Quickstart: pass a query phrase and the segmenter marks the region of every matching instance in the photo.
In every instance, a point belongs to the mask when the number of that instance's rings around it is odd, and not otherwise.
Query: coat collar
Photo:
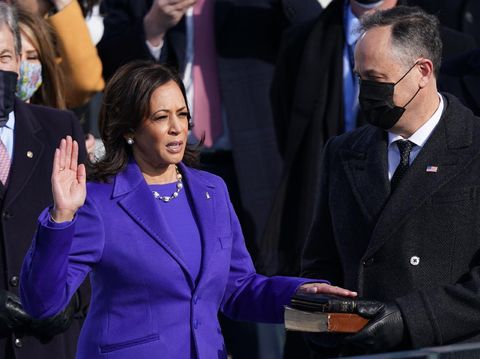
[[[367,257],[371,255],[383,245],[401,226],[421,206],[438,190],[471,163],[473,159],[480,154],[480,145],[473,142],[473,124],[474,118],[471,112],[460,104],[457,99],[447,94],[444,99],[446,108],[439,123],[411,166],[394,193],[389,197],[390,187],[387,177],[387,158],[386,137],[383,131],[376,129],[368,131],[364,137],[360,136],[356,142],[352,145],[350,150],[343,150],[342,158],[351,187],[364,214],[372,224],[373,230],[369,246],[365,255]],[[439,169],[435,172],[427,172],[427,166],[435,166]]]
[[[113,198],[119,198],[119,204],[151,237],[165,249],[180,266],[187,275],[191,288],[195,288],[195,280],[190,273],[174,235],[169,229],[165,219],[162,215],[154,198],[138,166],[134,160],[130,159],[126,169],[115,177],[113,192]],[[193,203],[192,211],[196,217],[202,240],[202,264],[199,279],[205,271],[209,261],[213,255],[215,242],[213,237],[215,233],[215,218],[214,213],[216,200],[215,185],[208,180],[207,176],[180,163],[179,167],[182,174],[185,187],[189,192]]]

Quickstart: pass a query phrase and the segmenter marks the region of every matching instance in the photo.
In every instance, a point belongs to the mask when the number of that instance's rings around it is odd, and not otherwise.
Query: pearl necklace
[[[182,176],[179,171],[177,166],[175,164],[176,175],[177,179],[176,190],[177,191],[173,192],[171,196],[162,196],[156,191],[152,191],[154,198],[157,199],[161,200],[166,203],[178,197],[179,194],[183,187],[182,178]]]

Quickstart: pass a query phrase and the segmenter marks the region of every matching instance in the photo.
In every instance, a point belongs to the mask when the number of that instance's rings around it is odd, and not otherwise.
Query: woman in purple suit
[[[124,65],[110,81],[105,93],[100,125],[106,152],[105,156],[89,168],[89,183],[86,185],[86,168],[77,164],[78,144],[69,137],[63,140],[55,155],[52,177],[54,205],[42,213],[34,242],[24,261],[21,280],[21,295],[26,311],[38,318],[51,316],[63,309],[88,273],[92,287],[91,306],[80,337],[77,353],[78,358],[226,358],[226,352],[217,318],[218,310],[235,319],[282,323],[284,305],[297,290],[351,296],[355,293],[321,282],[309,283],[302,278],[274,277],[269,278],[256,274],[245,245],[238,220],[232,208],[224,182],[217,176],[191,168],[195,161],[195,152],[187,144],[190,117],[183,85],[177,76],[162,65],[138,62]]]

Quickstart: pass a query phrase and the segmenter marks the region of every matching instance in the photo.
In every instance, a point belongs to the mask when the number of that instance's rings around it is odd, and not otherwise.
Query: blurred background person
[[[58,43],[57,33],[44,19],[20,6],[18,10],[19,25],[21,30],[22,44],[23,48],[18,87],[17,96],[25,101],[61,109],[66,109],[69,100],[67,95],[70,84],[68,76],[63,67],[58,64],[64,62],[59,56],[56,46]],[[89,153],[93,153],[95,149],[95,140],[92,134],[89,134],[86,140],[87,150]],[[82,95],[76,94],[72,97],[77,97]]]
[[[261,261],[257,250],[280,174],[282,165],[276,144],[273,126],[269,94],[278,48],[283,30],[294,24],[298,24],[319,14],[322,8],[316,0],[184,0],[180,1],[162,0],[104,0],[101,5],[105,16],[103,37],[98,46],[106,80],[120,65],[135,59],[148,59],[172,65],[179,70],[187,89],[187,94],[192,114],[193,129],[190,138],[196,142],[205,135],[204,148],[201,155],[201,164],[203,169],[221,176],[227,183],[233,204],[244,231],[247,247],[257,263]],[[257,337],[258,327],[242,323],[245,330],[240,334],[234,331],[230,334],[229,327],[223,326],[228,347],[237,358],[275,358],[280,356],[281,347],[277,334],[283,336],[283,328],[278,327],[278,331],[260,330],[261,337]],[[266,343],[263,354],[255,348]],[[270,341],[264,335],[274,334]],[[234,339],[239,337],[245,338],[242,342]]]
[[[15,5],[41,17],[45,17],[47,22],[51,25],[56,35],[55,49],[60,59],[60,67],[68,84],[65,88],[65,98],[66,106],[71,109],[85,104],[95,93],[103,90],[104,84],[102,73],[102,64],[92,40],[80,5],[77,0],[11,0]]]
[[[85,160],[85,149],[84,136],[77,119],[72,113],[26,103],[15,97],[21,63],[21,36],[15,11],[8,5],[2,2],[0,6],[0,50],[2,57],[0,64],[0,127],[0,256],[0,269],[2,273],[0,277],[0,357],[8,359],[28,359],[32,358],[49,359],[73,359],[78,335],[82,320],[76,316],[81,315],[82,299],[80,293],[75,294],[72,301],[64,314],[52,320],[47,320],[42,323],[34,322],[24,311],[18,297],[20,266],[36,227],[36,218],[43,207],[52,201],[50,178],[50,168],[54,152],[60,138],[70,135],[80,142],[80,159]],[[69,328],[64,334],[54,335]]]

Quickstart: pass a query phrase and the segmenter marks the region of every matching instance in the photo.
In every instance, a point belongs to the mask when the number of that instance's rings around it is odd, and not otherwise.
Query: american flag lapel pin
[[[437,173],[438,171],[438,166],[434,166],[431,165],[427,166],[426,171],[426,172],[433,173]]]

